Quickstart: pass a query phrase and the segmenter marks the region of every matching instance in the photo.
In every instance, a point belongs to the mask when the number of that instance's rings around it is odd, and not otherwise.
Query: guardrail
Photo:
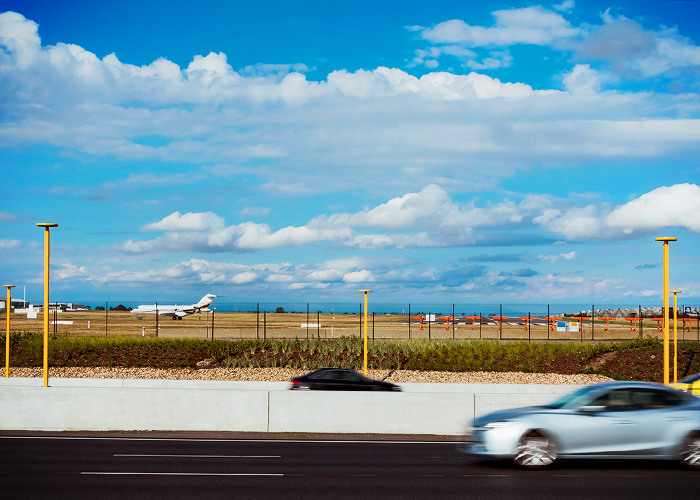
[[[81,431],[131,431],[135,430],[176,431],[306,432],[459,435],[474,416],[505,408],[542,404],[578,387],[570,385],[421,384],[401,384],[404,392],[289,391],[287,382],[232,382],[99,379],[52,379],[50,388],[43,388],[41,379],[0,378],[0,430]]]

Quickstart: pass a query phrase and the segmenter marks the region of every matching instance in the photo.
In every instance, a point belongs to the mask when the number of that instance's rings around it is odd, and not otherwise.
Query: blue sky
[[[700,232],[699,1],[611,2],[354,2],[338,5],[326,2],[58,2],[2,0],[0,4],[0,152],[3,205],[0,209],[0,272],[5,283],[28,284],[28,298],[41,301],[43,239],[35,222],[59,222],[52,236],[52,299],[68,301],[190,301],[210,291],[242,301],[354,301],[360,288],[371,287],[380,302],[658,304],[661,300],[661,246],[652,240],[661,234],[679,237],[672,247],[671,287],[682,290],[685,303],[700,304],[700,267],[696,261]]]

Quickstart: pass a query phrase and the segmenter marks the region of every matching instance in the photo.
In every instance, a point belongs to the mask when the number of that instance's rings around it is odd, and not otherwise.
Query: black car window
[[[620,389],[611,391],[597,398],[592,404],[606,407],[605,411],[615,412],[620,411],[634,411],[665,408],[681,405],[685,400],[682,393],[676,394],[669,391],[643,388],[631,388],[629,389]]]
[[[605,411],[611,412],[624,411],[630,411],[634,409],[629,389],[620,389],[616,390],[613,390],[602,395],[595,399],[591,404],[595,406],[601,406],[605,407]]]
[[[353,381],[357,382],[363,380],[358,375],[352,372],[348,371],[334,371],[334,378],[338,380]]]
[[[676,394],[670,391],[654,390],[648,391],[653,394],[649,406],[650,409],[675,407],[683,404],[686,400],[681,393]]]
[[[333,379],[334,377],[334,371],[327,370],[325,371],[318,372],[310,376],[309,377],[309,378],[314,379],[326,379],[324,380]]]

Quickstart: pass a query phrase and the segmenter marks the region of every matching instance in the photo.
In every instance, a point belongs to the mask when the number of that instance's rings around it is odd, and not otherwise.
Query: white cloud
[[[640,232],[640,236],[662,228],[683,227],[692,232],[700,233],[700,185],[686,183],[659,187],[625,204],[616,207],[612,210],[592,205],[571,208],[567,210],[549,209],[543,210],[540,216],[534,218],[533,222],[541,225],[551,231],[563,235],[569,240],[602,239],[625,239]]]
[[[372,272],[368,270],[362,270],[360,271],[355,271],[346,273],[343,277],[343,281],[349,283],[366,283],[374,281],[374,277]]]
[[[560,260],[572,260],[578,257],[577,256],[574,250],[572,252],[556,254],[538,255],[538,259],[548,261],[552,263],[556,262]]]
[[[540,7],[528,7],[524,8],[493,11],[495,22],[493,27],[472,26],[460,20],[455,19],[442,22],[431,28],[422,28],[421,37],[434,43],[460,43],[470,47],[503,47],[518,44],[548,45],[561,38],[570,38],[578,36],[580,32],[579,28],[574,28],[559,14]]]
[[[182,214],[179,212],[175,212],[170,215],[157,222],[145,225],[142,229],[144,231],[201,231],[220,230],[225,226],[224,219],[211,212],[199,213],[191,213]]]
[[[660,187],[616,208],[607,216],[605,221],[608,226],[615,226],[625,228],[622,230],[648,230],[666,227],[684,227],[693,232],[700,233],[700,185],[686,183]]]
[[[556,4],[551,6],[556,10],[562,12],[571,12],[573,9],[575,4],[574,0],[565,0],[560,4]]]
[[[7,51],[0,54],[0,66],[6,85],[0,86],[0,102],[5,116],[15,117],[0,130],[0,147],[21,147],[37,144],[50,145],[69,155],[113,156],[123,161],[154,160],[165,166],[172,162],[200,165],[199,177],[247,175],[267,193],[300,196],[380,185],[421,186],[451,178],[454,189],[477,191],[492,187],[515,170],[551,164],[607,159],[617,162],[640,158],[665,159],[686,158],[700,137],[700,124],[694,117],[695,97],[606,92],[579,92],[596,89],[608,76],[576,67],[565,77],[570,93],[535,89],[521,82],[506,82],[475,72],[463,76],[443,71],[430,72],[418,78],[398,68],[331,72],[324,81],[309,81],[291,65],[288,71],[233,71],[223,53],[197,57],[184,69],[162,58],[143,67],[122,63],[113,55],[100,59],[78,47],[65,45],[41,46],[34,23],[18,15],[14,22],[31,35],[21,43],[7,42]],[[421,51],[423,63],[451,53],[475,65],[507,65],[510,55],[497,49],[484,60],[462,46],[447,44]],[[166,186],[169,178],[181,184],[192,174],[172,173],[164,166],[161,173],[119,172],[129,186],[144,184]],[[163,145],[154,147],[138,143],[143,136],[162,137]],[[9,40],[11,25],[7,16],[0,19],[0,35]],[[338,176],[337,182],[327,182],[329,170]],[[27,57],[14,51],[32,52]]]
[[[591,69],[589,65],[577,64],[569,73],[565,74],[563,81],[565,89],[570,93],[579,94],[590,94],[600,91],[600,83],[597,71]]]
[[[20,240],[0,239],[0,249],[9,249],[18,248],[22,245]]]
[[[257,274],[251,271],[247,271],[236,275],[231,278],[231,282],[238,285],[245,284],[255,281],[257,278]]]

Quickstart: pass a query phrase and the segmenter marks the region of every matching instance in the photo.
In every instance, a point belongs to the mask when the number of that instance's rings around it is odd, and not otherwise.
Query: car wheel
[[[532,432],[522,437],[515,451],[513,459],[518,466],[531,469],[549,467],[557,458],[557,452],[555,443],[548,437],[536,432]]]
[[[696,432],[687,438],[684,443],[681,458],[683,464],[684,466],[696,469],[700,468],[700,433]]]

